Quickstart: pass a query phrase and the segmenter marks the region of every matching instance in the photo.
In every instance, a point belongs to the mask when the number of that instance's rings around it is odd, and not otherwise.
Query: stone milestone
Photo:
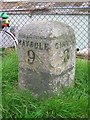
[[[74,81],[75,71],[75,44],[76,44],[74,31],[71,27],[64,23],[55,21],[40,21],[36,22],[33,22],[24,26],[20,31],[19,34],[18,43],[18,47],[19,71],[18,80],[19,78],[19,87],[22,89],[27,89],[31,91],[34,95],[36,95],[40,96],[46,94],[50,96],[53,94],[59,93],[62,89],[63,87],[72,85]]]

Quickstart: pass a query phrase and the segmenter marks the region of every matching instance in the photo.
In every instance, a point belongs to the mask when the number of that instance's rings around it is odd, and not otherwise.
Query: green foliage
[[[40,118],[43,120],[46,118],[53,118],[57,119],[64,118],[84,118],[88,117],[88,67],[87,60],[85,60],[77,59],[76,64],[76,70],[75,85],[72,87],[66,87],[60,95],[57,95],[47,99],[48,98],[41,99],[41,100],[37,98],[32,96],[32,94],[28,91],[20,91],[18,88],[18,65],[17,52],[13,50],[10,51],[4,50],[3,54],[2,77],[2,89],[3,95],[2,93],[3,107],[3,118],[10,118],[8,119],[20,118],[24,119],[27,118],[32,119],[36,119]]]

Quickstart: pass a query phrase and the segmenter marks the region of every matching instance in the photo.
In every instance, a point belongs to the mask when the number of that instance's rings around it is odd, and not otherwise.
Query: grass
[[[45,120],[45,118],[49,118],[49,119],[53,118],[57,119],[64,118],[87,118],[88,116],[88,69],[87,60],[83,60],[79,59],[76,60],[76,71],[75,86],[73,87],[66,88],[60,95],[51,97],[52,98],[45,99],[41,99],[41,100],[35,97],[33,97],[31,93],[27,91],[25,91],[23,92],[18,89],[18,62],[17,55],[16,51],[12,50],[4,50],[3,55],[3,61],[2,68],[3,66],[2,73],[2,89],[3,95],[2,93],[3,113],[3,119],[9,118],[9,120],[16,118],[23,118],[21,119],[29,118],[30,120],[33,119],[40,119]]]

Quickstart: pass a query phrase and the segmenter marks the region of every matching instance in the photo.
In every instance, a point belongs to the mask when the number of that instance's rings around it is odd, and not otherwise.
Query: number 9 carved
[[[33,63],[35,59],[35,52],[34,54],[33,50],[29,50],[28,53],[28,62],[29,64],[33,64]]]

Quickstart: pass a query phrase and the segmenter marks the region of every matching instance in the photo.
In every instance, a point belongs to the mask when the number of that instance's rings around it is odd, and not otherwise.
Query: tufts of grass
[[[64,118],[87,118],[88,116],[88,75],[88,67],[87,60],[83,60],[79,59],[76,60],[76,69],[75,86],[73,87],[69,87],[65,88],[63,92],[59,95],[54,96],[50,98],[42,99],[41,100],[31,95],[30,91],[23,91],[23,92],[18,89],[18,65],[17,52],[14,50],[13,50],[9,52],[6,50],[4,50],[3,54],[2,75],[2,88],[3,96],[2,94],[3,106],[3,118],[10,118],[8,119],[20,118],[24,119],[27,118],[32,119],[36,119],[40,118],[43,120],[46,118],[53,118],[57,119]]]

